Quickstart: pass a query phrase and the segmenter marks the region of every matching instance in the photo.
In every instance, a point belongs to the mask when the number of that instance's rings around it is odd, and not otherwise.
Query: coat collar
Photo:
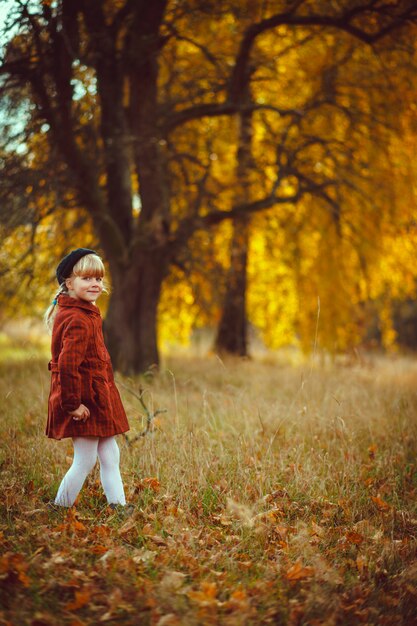
[[[73,307],[80,308],[87,311],[97,315],[101,316],[100,309],[95,305],[86,301],[77,299],[70,296],[66,294],[60,294],[58,297],[58,302],[59,306],[64,307]]]

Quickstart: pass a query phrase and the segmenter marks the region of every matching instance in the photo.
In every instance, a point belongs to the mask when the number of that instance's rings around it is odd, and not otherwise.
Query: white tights
[[[119,468],[120,454],[118,446],[114,437],[99,438],[87,437],[77,437],[73,439],[74,452],[73,463],[61,482],[54,504],[68,507],[72,506],[82,487],[87,476],[94,467],[98,456],[100,464],[100,475],[103,488],[109,504],[126,504],[125,495]]]

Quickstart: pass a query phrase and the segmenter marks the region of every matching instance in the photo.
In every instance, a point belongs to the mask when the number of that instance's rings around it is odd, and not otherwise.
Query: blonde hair
[[[71,274],[68,278],[75,276],[93,276],[97,278],[104,278],[105,274],[105,268],[102,259],[96,254],[87,254],[80,259],[74,266]],[[54,321],[57,311],[56,307],[58,303],[58,298],[60,294],[68,293],[68,289],[65,281],[60,286],[54,297],[53,301],[47,309],[44,315],[44,321],[49,330],[52,330]],[[107,293],[108,291],[104,285],[102,290]]]
[[[84,256],[74,265],[71,276],[93,276],[97,278],[99,277],[103,278],[105,274],[105,270],[103,262],[101,258],[96,254],[88,254]]]

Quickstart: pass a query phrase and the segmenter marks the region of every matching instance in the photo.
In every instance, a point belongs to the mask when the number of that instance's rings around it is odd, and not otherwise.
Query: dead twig
[[[125,440],[129,446],[141,438],[146,436],[150,429],[152,422],[157,415],[167,412],[167,409],[158,409],[154,411],[150,411],[146,405],[144,399],[144,395],[147,391],[140,387],[139,388],[139,393],[138,393],[123,383],[117,380],[117,384],[124,388],[136,398],[138,399],[145,413],[145,416],[141,415],[142,418],[146,416],[146,421],[145,428],[139,433],[132,438],[125,434],[124,435]]]

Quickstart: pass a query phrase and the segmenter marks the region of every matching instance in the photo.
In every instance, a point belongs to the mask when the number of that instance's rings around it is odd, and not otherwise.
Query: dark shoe
[[[135,507],[131,504],[127,505],[123,505],[114,503],[110,503],[109,506],[112,510],[118,513],[119,513],[125,517],[132,515],[134,513]]]
[[[69,507],[65,507],[55,504],[55,502],[53,501],[49,501],[46,505],[47,510],[55,512],[62,511]]]

